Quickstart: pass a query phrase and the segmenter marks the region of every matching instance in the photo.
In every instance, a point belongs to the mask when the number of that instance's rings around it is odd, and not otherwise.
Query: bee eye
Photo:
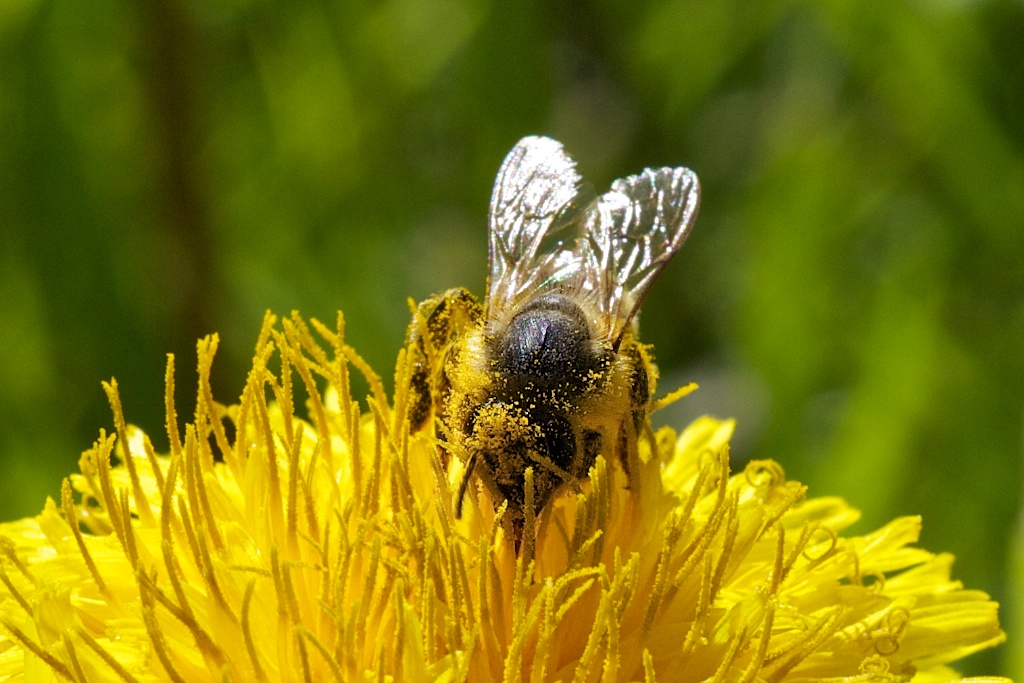
[[[468,413],[463,423],[462,433],[477,440],[490,441],[492,449],[497,442],[507,444],[523,437],[516,435],[512,425],[516,424],[514,417],[518,413],[515,407],[507,403],[491,399],[471,409]]]
[[[474,430],[479,413],[482,406],[477,406],[470,411],[465,420],[463,426],[463,432],[466,434],[472,434]]]
[[[541,423],[541,430],[543,438],[542,442],[547,451],[547,455],[555,465],[563,469],[569,469],[575,459],[576,441],[571,424],[564,418],[557,416],[550,416]]]

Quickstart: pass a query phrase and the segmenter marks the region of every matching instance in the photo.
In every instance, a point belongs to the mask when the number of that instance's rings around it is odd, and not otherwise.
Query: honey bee
[[[656,382],[656,370],[645,347],[636,340],[637,308],[657,276],[683,243],[696,217],[700,193],[697,176],[687,168],[650,169],[615,181],[608,192],[594,198],[584,187],[573,160],[555,139],[528,136],[517,143],[502,163],[494,186],[489,213],[489,280],[483,306],[465,289],[452,289],[417,306],[407,339],[411,367],[408,415],[413,431],[426,427],[432,416],[444,464],[454,455],[464,466],[454,506],[459,516],[470,477],[477,476],[497,504],[505,500],[518,538],[525,518],[528,496],[537,515],[559,491],[586,478],[599,453],[619,461],[628,475]],[[533,471],[532,497],[526,490],[526,468]]]

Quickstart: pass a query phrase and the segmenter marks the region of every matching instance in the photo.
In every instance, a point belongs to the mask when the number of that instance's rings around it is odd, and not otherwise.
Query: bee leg
[[[597,431],[588,429],[584,429],[582,433],[582,449],[581,453],[582,459],[579,465],[575,469],[576,476],[582,479],[588,476],[590,470],[596,462],[597,457],[601,451],[603,441],[601,433]]]
[[[455,515],[457,519],[461,517],[464,498],[468,488],[469,483],[477,462],[477,454],[474,452],[467,461],[466,468],[460,480],[456,500]]]
[[[415,433],[422,429],[429,418],[431,406],[431,395],[429,377],[426,365],[421,358],[417,357],[412,360],[412,367],[409,377],[409,384],[407,396],[407,413],[410,433]]]
[[[637,491],[639,482],[634,476],[639,473],[640,466],[638,448],[638,439],[647,419],[651,388],[651,380],[645,356],[635,344],[623,350],[629,357],[632,368],[632,376],[629,393],[631,410],[628,419],[623,419],[619,427],[618,455],[620,463],[627,477],[627,488]]]
[[[413,311],[413,316],[408,329],[406,339],[406,348],[411,367],[407,397],[407,414],[410,433],[415,433],[422,429],[429,419],[433,402],[431,382],[432,368],[431,357],[433,349],[429,348],[429,334],[426,329],[429,314],[437,304],[436,296],[419,304]]]
[[[482,307],[465,288],[453,288],[440,295],[433,296],[414,307],[412,319],[407,332],[406,345],[412,367],[410,374],[408,398],[408,416],[410,432],[415,433],[427,425],[432,411],[435,417],[441,417],[450,386],[444,366],[452,341],[470,325],[475,323],[482,315]]]
[[[647,418],[651,395],[651,377],[644,356],[637,347],[633,346],[630,350],[630,356],[633,370],[630,388],[630,395],[631,413],[635,435],[639,435]]]
[[[619,437],[617,451],[618,460],[627,478],[627,489],[633,489],[633,478],[632,474],[634,470],[633,461],[636,457],[636,438],[633,434],[630,423],[624,420],[619,427]]]

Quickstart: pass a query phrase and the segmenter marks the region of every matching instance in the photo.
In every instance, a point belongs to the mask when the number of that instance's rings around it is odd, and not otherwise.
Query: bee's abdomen
[[[528,386],[544,391],[579,393],[601,365],[601,358],[595,353],[590,331],[582,310],[568,298],[558,295],[545,295],[532,301],[512,319],[508,326],[495,340],[493,368],[507,385],[503,388],[511,394],[522,390]]]

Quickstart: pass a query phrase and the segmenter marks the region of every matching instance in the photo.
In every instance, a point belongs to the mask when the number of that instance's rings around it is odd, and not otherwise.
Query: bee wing
[[[700,188],[696,174],[687,168],[663,168],[658,170],[645,169],[642,173],[616,180],[609,191],[597,198],[586,210],[581,242],[577,250],[583,260],[582,283],[601,313],[598,323],[600,336],[610,340],[616,349],[653,281],[684,242],[693,224],[699,204]]]
[[[581,266],[581,258],[573,251],[579,231],[579,199],[581,192],[581,180],[574,161],[557,141],[544,137],[525,137],[506,156],[498,173],[490,204],[489,256],[490,268],[487,301],[487,316],[491,321],[526,296],[550,285],[576,276]]]

